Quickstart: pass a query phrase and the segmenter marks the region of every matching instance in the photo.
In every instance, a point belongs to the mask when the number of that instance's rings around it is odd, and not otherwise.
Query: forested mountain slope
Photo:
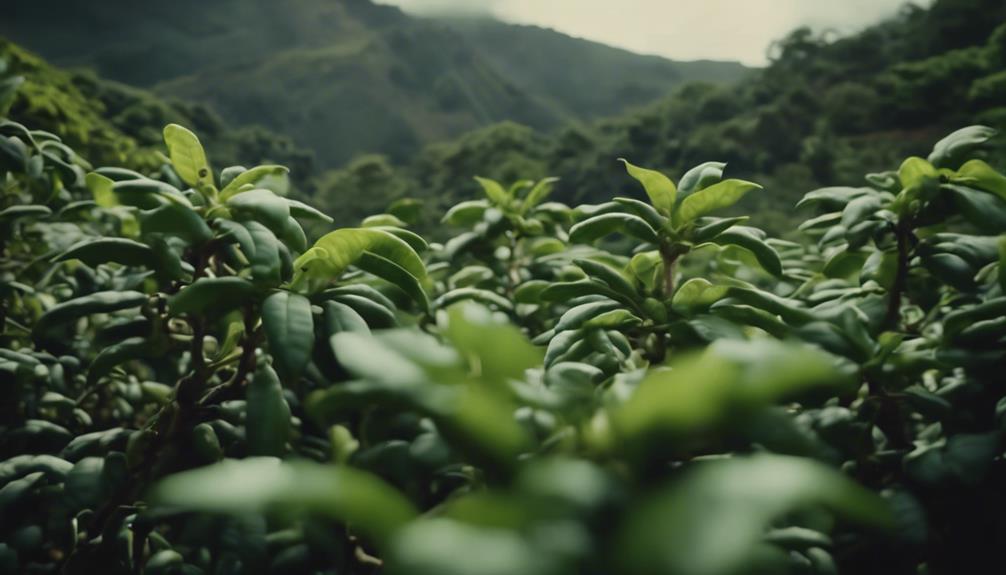
[[[825,185],[861,185],[863,173],[889,169],[907,155],[925,155],[930,142],[958,126],[979,123],[1006,129],[1006,4],[998,0],[937,0],[929,9],[907,5],[896,17],[843,39],[801,28],[776,44],[771,64],[737,86],[690,84],[652,106],[586,126],[575,126],[550,135],[514,124],[499,124],[448,143],[432,146],[408,164],[397,165],[379,157],[363,158],[344,169],[327,175],[318,190],[322,201],[341,205],[341,198],[366,196],[373,205],[381,203],[377,195],[418,195],[441,205],[479,193],[472,173],[508,181],[558,176],[557,193],[562,200],[599,202],[613,193],[639,193],[623,179],[622,167],[611,158],[631,157],[678,177],[693,165],[710,159],[728,163],[732,174],[764,183],[764,192],[749,195],[742,208],[776,233],[793,232],[793,204],[805,191]]]
[[[497,24],[487,36],[459,33],[458,28],[435,20],[414,18],[395,8],[361,0],[233,0],[156,2],[56,0],[41,0],[12,7],[12,16],[0,23],[0,32],[60,65],[91,67],[107,78],[152,89],[160,94],[205,104],[235,125],[260,124],[286,135],[314,151],[320,165],[333,168],[360,153],[380,153],[402,161],[426,144],[451,138],[505,119],[546,131],[579,119],[592,119],[650,102],[687,80],[712,78],[729,83],[747,72],[741,65],[716,63],[680,63],[628,53],[547,31]],[[515,67],[532,44],[563,55]],[[572,87],[582,80],[600,76],[607,79],[593,84],[588,98]],[[546,77],[567,79],[565,85],[542,81]]]

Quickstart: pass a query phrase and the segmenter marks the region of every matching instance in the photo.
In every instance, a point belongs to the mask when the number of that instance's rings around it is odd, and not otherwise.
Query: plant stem
[[[660,251],[663,263],[663,293],[666,298],[672,297],[675,289],[674,281],[674,277],[676,269],[676,263],[680,255],[677,251],[672,248],[662,248]]]
[[[895,330],[900,326],[900,312],[903,294],[907,285],[910,253],[909,240],[909,226],[904,223],[900,222],[895,229],[895,234],[897,245],[897,266],[896,273],[889,297],[887,310],[884,321],[884,329]]]

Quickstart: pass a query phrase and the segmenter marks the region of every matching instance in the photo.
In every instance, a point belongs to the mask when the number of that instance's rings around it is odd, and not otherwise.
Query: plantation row
[[[804,244],[771,239],[739,217],[716,217],[746,194],[766,193],[757,184],[726,177],[724,163],[702,163],[674,183],[662,174],[624,162],[649,201],[627,198],[574,208],[548,200],[552,180],[506,185],[480,178],[486,197],[457,204],[442,219],[457,235],[433,245],[408,229],[418,207],[405,199],[354,228],[333,230],[311,244],[303,226],[325,226],[330,216],[286,196],[286,168],[276,166],[212,168],[195,134],[175,124],[164,129],[168,163],[156,174],[90,165],[54,136],[7,120],[0,123],[2,344],[0,361],[0,573],[306,573],[513,574],[948,573],[989,572],[1006,540],[1006,470],[1002,460],[1006,412],[1006,178],[980,158],[993,130],[970,126],[938,142],[928,159],[909,158],[895,171],[867,175],[865,187],[812,190],[802,201]]]

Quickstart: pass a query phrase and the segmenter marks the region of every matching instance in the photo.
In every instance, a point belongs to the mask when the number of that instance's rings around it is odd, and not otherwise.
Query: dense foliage
[[[174,122],[192,126],[202,134],[208,149],[218,158],[229,163],[272,161],[282,163],[296,172],[295,181],[303,187],[313,175],[313,158],[311,153],[297,147],[288,139],[259,127],[228,128],[213,111],[202,105],[162,99],[148,92],[112,82],[85,71],[67,71],[56,68],[18,46],[0,38],[0,59],[4,62],[7,74],[22,78],[10,104],[10,116],[34,128],[58,133],[64,142],[95,163],[120,166],[143,170],[155,170],[161,167],[161,129],[165,124]]]
[[[2,346],[0,355],[0,573],[330,573],[529,574],[594,573],[717,575],[736,573],[962,573],[995,566],[1006,538],[1003,447],[1006,341],[1006,176],[993,168],[987,150],[993,129],[972,125],[939,141],[927,158],[913,157],[866,177],[865,185],[812,190],[800,201],[802,242],[778,240],[722,212],[762,186],[724,175],[724,163],[700,163],[677,180],[624,161],[624,178],[646,193],[647,201],[624,197],[576,207],[550,200],[554,179],[505,183],[477,177],[485,197],[453,205],[441,221],[456,232],[444,242],[430,243],[407,228],[419,205],[404,198],[355,227],[328,230],[311,246],[303,226],[330,227],[331,216],[286,196],[287,168],[275,165],[213,169],[196,134],[174,123],[163,129],[167,164],[139,171],[90,164],[54,135],[5,119],[0,124]],[[19,79],[0,82],[0,113],[11,103]]]

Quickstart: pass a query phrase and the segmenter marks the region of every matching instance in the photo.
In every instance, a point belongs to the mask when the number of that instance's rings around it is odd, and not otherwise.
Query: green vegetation
[[[474,179],[481,196],[449,206],[442,218],[443,242],[429,242],[409,227],[423,217],[404,180],[381,158],[365,158],[331,176],[333,187],[356,186],[354,200],[397,199],[356,226],[333,229],[331,216],[288,195],[288,168],[227,166],[187,128],[171,123],[160,147],[85,108],[70,108],[85,92],[39,93],[29,80],[9,74],[0,81],[0,113],[36,114],[103,158],[126,154],[145,171],[89,163],[56,135],[0,119],[0,395],[0,573],[220,574],[251,573],[529,574],[972,573],[998,564],[1005,533],[1003,438],[1006,431],[1006,184],[991,127],[970,126],[939,140],[928,155],[889,164],[856,187],[828,187],[808,192],[800,202],[800,242],[776,239],[728,211],[769,192],[718,161],[698,163],[678,178],[622,160],[619,179],[639,193],[574,207],[560,201],[556,179]],[[504,126],[422,155],[418,161],[459,171],[505,151],[501,173],[547,170],[532,148],[544,141],[522,127]],[[716,90],[697,86],[701,99],[671,103],[707,106]],[[966,91],[995,91],[994,71]],[[787,152],[751,145],[743,158]],[[844,97],[868,98],[868,91],[846,86]],[[745,144],[713,129],[723,146]],[[339,211],[347,198],[321,197]],[[49,98],[54,115],[31,105]]]
[[[567,127],[551,135],[508,124],[493,126],[451,142],[434,145],[409,162],[396,164],[396,177],[411,183],[405,193],[444,207],[477,193],[471,173],[502,179],[560,177],[556,196],[569,203],[605,201],[615,190],[626,195],[636,193],[625,183],[621,168],[612,158],[627,157],[678,177],[695,164],[711,159],[727,163],[734,175],[763,183],[767,192],[750,196],[739,208],[765,229],[781,234],[794,230],[799,222],[790,208],[806,190],[826,185],[859,186],[863,174],[883,170],[905,156],[924,154],[931,142],[958,126],[976,123],[1006,129],[1006,97],[1003,71],[1006,61],[1006,8],[1000,0],[937,0],[930,9],[907,8],[896,18],[849,37],[833,40],[803,28],[777,44],[771,64],[738,85],[689,84],[652,106],[590,125]],[[356,188],[329,188],[322,184],[319,199],[356,196]],[[487,46],[497,46],[489,29]],[[1006,167],[997,155],[998,168]]]
[[[164,100],[144,91],[98,78],[87,72],[68,72],[54,68],[38,57],[0,38],[0,58],[5,62],[8,73],[18,75],[23,81],[10,104],[10,115],[31,126],[59,134],[65,142],[93,162],[104,165],[119,165],[142,171],[161,168],[160,148],[161,142],[160,126],[170,122],[179,122],[196,127],[203,134],[212,153],[223,161],[234,164],[240,161],[279,162],[298,170],[298,182],[306,186],[312,173],[313,157],[309,152],[296,148],[290,140],[260,128],[228,129],[215,114],[204,106]]]
[[[590,120],[646,104],[687,80],[736,81],[748,71],[741,65],[709,62],[681,63],[641,56],[551,32],[501,24],[473,37],[458,23],[413,18],[392,7],[361,0],[213,0],[181,0],[152,7],[129,0],[38,0],[15,7],[13,18],[0,20],[0,32],[60,65],[92,67],[102,76],[153,90],[156,94],[206,104],[233,126],[261,125],[289,136],[298,146],[312,150],[321,168],[336,168],[363,153],[381,153],[401,163],[426,144],[446,140],[492,123],[511,120],[546,131],[576,119]],[[527,58],[527,54],[561,54],[561,70],[555,59]],[[576,83],[591,79],[588,90]]]

